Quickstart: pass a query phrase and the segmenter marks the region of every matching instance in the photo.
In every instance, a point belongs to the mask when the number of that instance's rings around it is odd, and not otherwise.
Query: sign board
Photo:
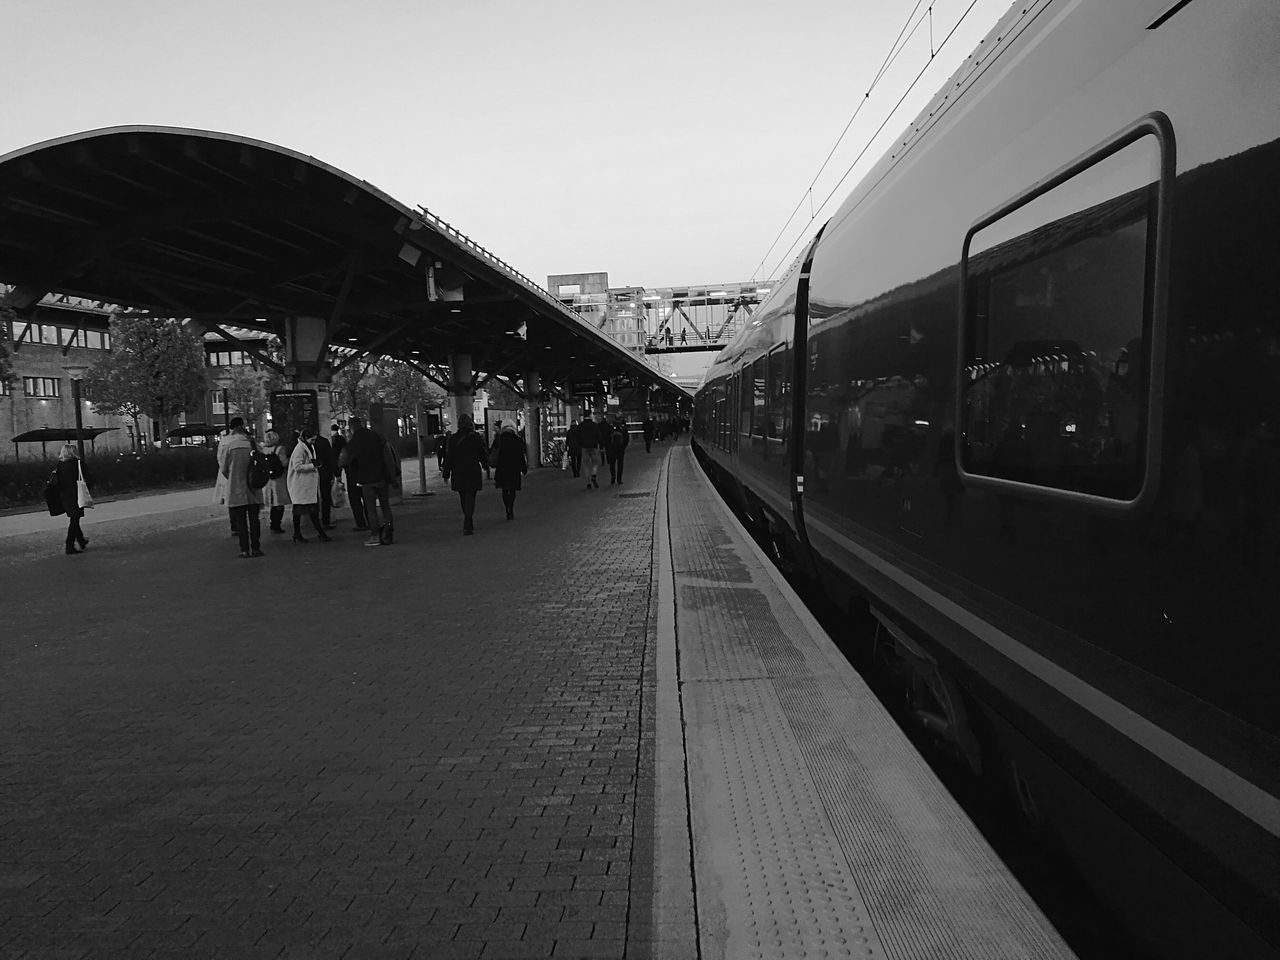
[[[288,443],[294,431],[305,427],[310,429],[313,434],[318,434],[320,429],[317,394],[315,390],[272,391],[270,395],[270,408],[273,428],[280,436],[283,442]]]
[[[593,396],[607,392],[607,385],[599,379],[569,379],[569,388],[575,397]]]
[[[491,446],[496,436],[496,431],[500,429],[500,425],[510,425],[514,428],[519,429],[519,419],[522,415],[520,411],[514,410],[506,410],[495,408],[485,408],[485,434],[487,444]]]

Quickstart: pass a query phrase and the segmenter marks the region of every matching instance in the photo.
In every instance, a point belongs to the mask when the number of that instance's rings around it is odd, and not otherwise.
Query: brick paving
[[[660,447],[628,456],[628,486],[587,492],[560,470],[535,471],[509,524],[493,487],[481,493],[475,537],[462,538],[456,498],[445,494],[399,507],[396,546],[364,549],[344,510],[338,543],[297,545],[270,537],[263,560],[240,561],[221,514],[210,508],[96,526],[84,557],[64,557],[58,536],[4,540],[0,571],[6,602],[0,669],[0,958],[405,958],[642,957],[649,956],[653,805],[652,529]]]

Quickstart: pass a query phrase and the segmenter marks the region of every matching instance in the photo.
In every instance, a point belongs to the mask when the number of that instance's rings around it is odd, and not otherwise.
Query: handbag
[[[331,488],[331,505],[338,508],[345,507],[347,502],[345,487],[341,481],[335,478],[332,483]]]
[[[78,506],[82,509],[94,508],[94,501],[84,477],[81,463],[77,460],[77,470],[78,474],[77,485],[77,496]]]
[[[57,478],[56,468],[50,475],[44,489],[44,495],[48,511],[51,516],[63,515],[66,511],[62,503],[60,489]]]

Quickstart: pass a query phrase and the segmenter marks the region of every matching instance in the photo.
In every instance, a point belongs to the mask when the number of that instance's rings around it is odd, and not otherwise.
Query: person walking
[[[353,531],[369,530],[361,493],[349,463],[349,456],[343,454],[349,441],[336,424],[332,427],[332,444],[337,467],[338,475],[344,478],[354,523]]]
[[[326,542],[331,540],[322,527],[319,511],[320,472],[313,443],[314,435],[309,428],[304,427],[299,432],[298,440],[291,454],[287,476],[287,485],[292,508],[293,543],[309,543],[301,531],[301,519],[304,515],[309,517],[319,540]]]
[[[321,526],[326,530],[333,529],[332,514],[332,486],[335,478],[336,458],[329,440],[321,434],[316,434],[311,442],[318,474],[319,490],[319,517]]]
[[[496,440],[496,456],[493,461],[493,478],[496,486],[502,490],[502,496],[508,522],[514,519],[514,505],[517,493],[522,488],[522,477],[526,475],[528,468],[527,445],[510,424],[503,427]]]
[[[582,462],[582,451],[580,435],[581,431],[580,423],[575,420],[570,425],[565,435],[566,449],[573,478],[580,478]]]
[[[626,423],[619,415],[611,425],[606,422],[605,429],[605,452],[610,474],[610,485],[616,484],[621,485],[623,481],[623,470],[626,448],[629,443],[629,433]]]
[[[474,535],[473,517],[477,492],[483,487],[482,470],[487,476],[490,471],[486,447],[482,438],[476,432],[473,418],[467,414],[461,414],[458,419],[458,429],[450,438],[447,449],[443,474],[444,479],[450,481],[451,489],[459,493],[463,517],[463,535]]]
[[[600,448],[602,437],[599,425],[588,415],[583,418],[579,433],[579,442],[581,447],[582,469],[591,468],[587,482],[587,489],[598,488],[599,484],[596,477],[600,461]]]
[[[238,537],[241,558],[262,557],[259,512],[264,499],[262,491],[251,487],[249,483],[250,460],[254,444],[246,434],[243,417],[234,417],[230,422],[230,432],[217,451],[219,472],[223,479],[226,501],[232,526]]]
[[[277,459],[282,465],[278,475],[269,480],[263,490],[262,503],[269,508],[269,528],[272,533],[286,533],[282,525],[285,507],[291,505],[287,483],[287,469],[289,457],[278,433],[274,430],[268,430],[265,436],[262,452]]]
[[[79,505],[79,494],[78,481],[83,478],[87,486],[91,487],[92,482],[80,459],[76,443],[65,443],[61,450],[55,472],[59,497],[64,510],[68,518],[68,527],[65,540],[65,554],[74,555],[84,551],[88,542],[82,531],[80,521],[84,514],[84,508]]]
[[[646,415],[642,423],[642,430],[645,446],[646,453],[651,452],[651,447],[655,437],[656,429],[656,425],[651,415]]]
[[[370,534],[364,545],[371,547],[392,544],[394,538],[392,514],[389,501],[389,490],[392,477],[388,464],[387,444],[379,434],[365,426],[361,417],[351,417],[350,422],[352,433],[344,452],[349,460],[349,474],[358,485]],[[379,522],[379,505],[383,511]]]

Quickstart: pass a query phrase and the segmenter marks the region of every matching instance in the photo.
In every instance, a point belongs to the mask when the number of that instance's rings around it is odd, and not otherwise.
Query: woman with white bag
[[[57,484],[62,505],[69,519],[65,543],[66,555],[75,555],[83,551],[88,542],[81,529],[80,520],[86,508],[94,506],[89,490],[91,482],[79,457],[77,446],[73,443],[66,443],[60,452],[56,470]]]

